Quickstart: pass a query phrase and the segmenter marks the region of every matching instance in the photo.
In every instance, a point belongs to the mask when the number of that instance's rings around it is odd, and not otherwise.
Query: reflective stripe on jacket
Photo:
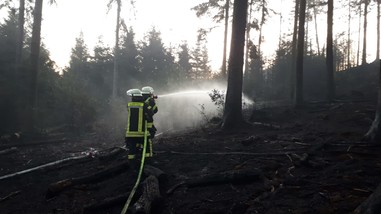
[[[126,133],[126,137],[144,137],[145,128],[144,117],[145,119],[144,110],[144,105],[146,105],[142,102],[131,102],[129,103],[128,104],[128,121]]]

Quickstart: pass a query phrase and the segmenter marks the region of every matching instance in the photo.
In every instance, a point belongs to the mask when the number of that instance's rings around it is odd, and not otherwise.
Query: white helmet
[[[144,94],[149,94],[150,95],[154,93],[154,89],[153,88],[149,86],[146,86],[142,88],[141,93]]]
[[[140,97],[142,96],[142,92],[138,89],[131,89],[126,92],[128,96],[135,97]]]

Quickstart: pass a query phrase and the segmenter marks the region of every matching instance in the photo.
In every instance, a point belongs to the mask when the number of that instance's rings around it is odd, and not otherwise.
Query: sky
[[[133,27],[135,34],[135,41],[141,41],[149,30],[153,27],[160,31],[164,44],[167,48],[172,47],[177,48],[183,41],[187,41],[190,47],[194,47],[197,37],[197,30],[200,28],[208,28],[212,26],[217,26],[208,36],[208,45],[209,57],[211,66],[214,71],[218,71],[221,66],[222,60],[224,28],[222,23],[218,24],[212,23],[211,18],[207,17],[198,18],[195,13],[191,8],[206,0],[136,0],[134,6],[130,5],[130,0],[127,1],[123,0],[121,16],[125,21],[127,27]],[[60,68],[67,67],[70,59],[71,50],[75,44],[75,39],[83,32],[85,42],[91,52],[100,36],[106,45],[114,47],[115,40],[116,4],[108,12],[107,5],[108,1],[90,0],[56,0],[57,4],[49,5],[46,0],[43,7],[42,40],[50,52],[52,58]],[[276,46],[277,42],[264,42],[264,49],[273,51]],[[271,39],[265,41],[278,40],[278,35],[272,33],[270,28]],[[278,17],[272,20],[278,25]]]
[[[91,53],[100,36],[106,45],[113,47],[115,42],[116,4],[108,12],[107,5],[109,1],[91,0],[56,0],[57,4],[49,5],[46,0],[43,7],[42,40],[50,52],[52,58],[61,69],[69,64],[71,50],[75,44],[75,39],[83,32],[85,42]],[[196,42],[198,28],[215,26],[208,17],[198,18],[190,8],[206,0],[136,0],[134,6],[130,5],[130,0],[122,0],[122,9],[121,16],[125,21],[127,27],[132,27],[136,33],[135,41],[141,41],[149,30],[153,27],[160,31],[165,47],[172,47],[177,48],[183,41],[187,41],[191,48]],[[269,7],[275,11],[270,12],[270,16],[263,28],[263,40],[262,47],[265,57],[270,57],[274,54],[278,44],[279,32],[290,34],[293,26],[293,0],[277,0],[269,2]],[[223,35],[224,29],[221,23],[208,36],[208,48],[211,67],[215,71],[219,70],[222,61],[223,41]],[[375,54],[376,38],[374,9],[368,19],[368,61],[373,61]],[[346,30],[346,18],[346,14],[335,14],[334,34]],[[326,19],[325,15],[320,15],[318,20],[320,47],[324,47],[326,31],[325,27]],[[353,38],[357,38],[357,32],[358,21],[354,17],[352,30]],[[256,43],[258,40],[258,32],[254,32],[251,37]],[[282,11],[282,29],[280,30],[279,16]],[[0,17],[4,17],[4,10],[0,10]],[[252,14],[258,17],[261,11]],[[314,35],[314,30],[309,33]],[[311,22],[309,28],[313,27]]]
[[[42,36],[47,47],[51,49],[52,58],[61,66],[67,65],[71,49],[75,43],[75,38],[78,37],[81,31],[84,33],[84,40],[91,51],[101,35],[105,43],[113,48],[115,40],[116,16],[116,5],[113,5],[110,11],[106,10],[108,1],[80,0],[67,0],[63,1],[57,1],[57,5],[45,5],[43,17],[44,16],[42,32]],[[164,43],[166,47],[176,47],[185,40],[190,44],[195,44],[197,36],[197,29],[205,25],[205,20],[204,22],[196,17],[195,12],[189,9],[204,0],[181,1],[177,0],[137,0],[133,8],[129,1],[123,1],[121,16],[125,21],[127,27],[133,27],[135,34],[135,42],[141,41],[149,30],[153,27],[160,31]],[[210,41],[214,45],[223,40],[223,38]],[[214,50],[220,51],[218,47]]]

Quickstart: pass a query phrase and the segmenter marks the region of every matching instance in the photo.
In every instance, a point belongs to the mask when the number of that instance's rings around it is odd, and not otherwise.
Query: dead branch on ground
[[[15,152],[18,151],[17,147],[10,147],[12,148],[5,149],[0,151],[0,155],[10,154]]]
[[[69,161],[82,159],[91,157],[87,155],[82,155],[84,156],[79,156],[71,157],[56,161],[45,164],[28,169],[14,173],[6,175],[1,176],[0,179],[1,180],[7,179],[13,177],[24,174],[32,172],[38,170],[43,169],[50,166],[53,166],[64,163]]]
[[[21,191],[15,191],[11,193],[6,196],[5,196],[1,198],[0,197],[0,202],[2,202],[14,196],[19,194]]]

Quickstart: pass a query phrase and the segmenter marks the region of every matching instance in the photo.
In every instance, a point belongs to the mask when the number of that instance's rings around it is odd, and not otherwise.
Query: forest
[[[377,213],[381,212],[381,157],[381,131],[380,0],[281,0],[293,6],[292,19],[287,22],[291,31],[272,30],[280,39],[270,42],[278,44],[271,57],[264,55],[263,46],[267,37],[263,30],[271,16],[283,17],[269,6],[269,0],[207,0],[189,9],[199,18],[207,18],[224,28],[220,69],[216,71],[212,69],[207,45],[211,29],[198,29],[196,45],[185,41],[174,48],[164,44],[160,28],[148,26],[144,39],[136,39],[133,26],[128,25],[119,15],[126,5],[135,1],[109,0],[104,4],[116,11],[114,47],[109,47],[100,39],[91,51],[86,44],[83,33],[79,32],[72,46],[69,65],[61,69],[51,57],[41,35],[46,7],[43,0],[5,0],[0,3],[0,14],[6,14],[0,22],[0,212],[5,213]],[[153,156],[142,162],[138,178],[143,174],[135,194],[136,167],[127,157],[129,150],[124,144],[127,120],[128,89],[153,86],[158,109],[154,124],[159,129],[153,141]],[[317,26],[326,30],[326,35],[322,38]],[[131,206],[122,210],[131,199]],[[50,5],[60,2],[49,0]]]

